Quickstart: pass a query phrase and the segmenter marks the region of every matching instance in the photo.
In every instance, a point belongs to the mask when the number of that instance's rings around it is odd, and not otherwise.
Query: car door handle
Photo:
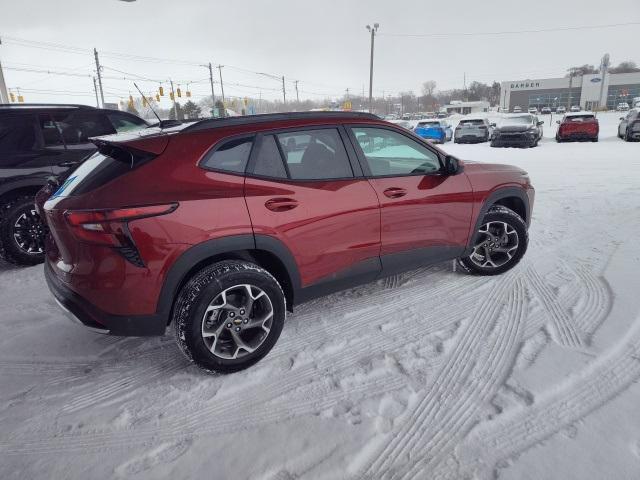
[[[295,208],[298,206],[298,202],[296,200],[289,198],[273,198],[265,202],[265,207],[270,210],[276,212],[282,212],[290,210]]]
[[[407,194],[407,190],[400,188],[396,187],[392,187],[387,189],[382,193],[389,198],[397,198],[405,196]]]

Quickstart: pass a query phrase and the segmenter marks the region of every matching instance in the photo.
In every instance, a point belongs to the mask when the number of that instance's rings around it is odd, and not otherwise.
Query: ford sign
[[[595,83],[601,82],[601,78],[597,77],[595,77],[591,79],[590,82]]]

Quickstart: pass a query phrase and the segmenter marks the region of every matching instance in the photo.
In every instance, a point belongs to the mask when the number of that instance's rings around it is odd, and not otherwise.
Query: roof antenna
[[[134,85],[141,95],[158,120],[159,122],[159,127],[162,128],[162,121],[152,106],[151,103],[139,88],[135,82],[133,82]]]

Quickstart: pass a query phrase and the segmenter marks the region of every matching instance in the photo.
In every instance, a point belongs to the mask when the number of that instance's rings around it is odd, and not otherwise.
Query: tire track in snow
[[[613,305],[612,300],[613,296],[607,282],[601,277],[594,275],[591,270],[580,265],[575,271],[575,275],[585,287],[587,294],[587,299],[584,305],[575,315],[577,325],[584,331],[593,334],[606,318],[609,314]]]
[[[494,478],[497,464],[502,460],[516,457],[527,449],[560,431],[605,404],[640,378],[640,318],[638,318],[626,335],[615,345],[597,359],[584,370],[571,376],[555,388],[537,396],[535,404],[508,412],[477,428],[458,448],[458,455],[461,474],[470,473],[482,478]]]
[[[534,267],[530,266],[528,276],[530,285],[536,295],[547,313],[554,328],[552,330],[552,336],[560,345],[571,348],[583,348],[583,341],[576,329],[573,320],[565,310],[556,300],[552,291],[544,282]]]
[[[484,407],[511,369],[519,344],[524,315],[524,288],[522,280],[511,272],[497,280],[492,289],[497,295],[486,296],[435,380],[428,388],[424,397],[417,403],[399,431],[389,439],[363,473],[362,478],[392,478],[397,473],[403,476],[410,476],[417,470],[422,470],[441,457],[453,438],[457,438],[467,430],[476,419],[479,409]],[[506,320],[498,321],[505,298],[508,302]],[[481,341],[490,337],[492,342]]]
[[[352,354],[332,357],[319,364],[309,363],[294,376],[285,376],[282,381],[269,386],[259,400],[250,395],[247,401],[240,402],[235,398],[222,398],[206,412],[211,415],[235,415],[239,408],[251,408],[256,401],[263,402],[283,396],[316,378],[319,371],[347,369],[352,368],[371,357],[361,353],[365,351],[377,352],[394,350],[403,347],[443,328],[449,327],[475,305],[475,299],[472,292],[478,293],[475,289],[462,290],[465,286],[458,286],[460,300],[453,309],[442,304],[428,312],[429,321],[425,322],[415,314],[402,314],[399,327],[409,324],[414,327],[416,322],[426,323],[417,337],[413,336],[409,342],[403,336],[393,337],[383,331],[376,331],[373,337],[356,336],[356,341],[348,346]],[[179,363],[180,358],[176,359],[177,366],[171,365],[171,359],[150,367],[141,372],[139,368],[125,376],[107,383],[89,384],[86,392],[69,390],[74,399],[61,410],[65,415],[124,396],[161,378],[167,376],[185,367]],[[358,315],[358,321],[350,320],[344,327],[337,322],[329,326],[336,335],[344,335],[345,331],[356,333],[363,327],[372,328],[376,326],[370,315]],[[387,314],[397,312],[397,308],[391,304],[385,304],[385,308],[370,311],[378,318],[385,319]],[[433,291],[426,295],[424,287],[415,286],[416,295],[411,295],[414,301],[419,298],[433,299]],[[436,289],[435,293],[448,291],[454,279],[448,279]],[[262,361],[266,364],[277,361],[279,355],[273,355]],[[41,434],[59,437],[64,432],[39,432]],[[327,327],[322,329],[324,338],[320,343],[326,342]],[[309,344],[315,335],[308,335],[304,338],[310,338]],[[234,395],[243,393],[235,390]],[[184,422],[180,422],[180,427],[184,426]],[[288,354],[285,350],[281,356]],[[455,290],[452,294],[459,295]],[[246,388],[253,388],[251,384]]]

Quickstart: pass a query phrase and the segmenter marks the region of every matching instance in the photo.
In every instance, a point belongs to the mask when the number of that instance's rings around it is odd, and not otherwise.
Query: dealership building
[[[513,111],[514,106],[519,106],[524,110],[531,107],[541,108],[546,106],[551,107],[578,105],[587,110],[591,110],[605,104],[608,109],[615,109],[620,102],[627,102],[631,107],[633,98],[640,97],[640,72],[615,74],[607,72],[604,76],[600,73],[579,76],[559,78],[510,81],[502,82],[501,89],[500,105],[503,110]]]

